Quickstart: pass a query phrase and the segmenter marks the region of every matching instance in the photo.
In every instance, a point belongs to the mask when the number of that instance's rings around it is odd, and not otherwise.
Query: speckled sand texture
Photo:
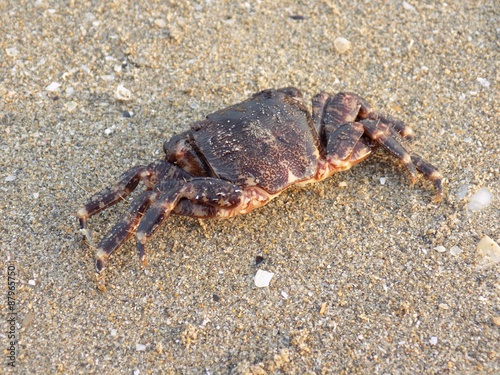
[[[388,374],[499,373],[500,303],[499,264],[478,267],[477,243],[485,236],[500,244],[499,12],[498,1],[284,1],[249,1],[236,6],[233,1],[91,1],[0,1],[0,190],[2,285],[0,289],[2,368],[9,370],[8,271],[15,268],[16,350],[14,371],[20,374],[76,373],[127,374],[260,374],[353,373]],[[432,185],[420,179],[412,187],[404,169],[382,151],[363,163],[320,184],[287,192],[263,208],[231,220],[202,222],[187,218],[174,218],[149,242],[149,267],[139,266],[133,239],[111,258],[105,294],[96,289],[93,266],[94,250],[81,239],[75,214],[86,199],[132,166],[161,158],[163,141],[210,112],[243,99],[261,88],[299,86],[308,101],[316,92],[349,90],[363,95],[378,108],[412,124],[416,136],[411,148],[440,168],[446,180],[446,198],[434,205]],[[97,242],[127,207],[121,204],[89,220]],[[494,198],[489,206],[473,213],[466,210],[470,196],[485,186]],[[253,278],[259,269],[275,274],[268,287],[256,288]]]

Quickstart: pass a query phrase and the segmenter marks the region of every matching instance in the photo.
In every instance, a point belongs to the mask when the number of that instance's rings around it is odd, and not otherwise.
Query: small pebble
[[[50,92],[54,92],[58,91],[61,85],[62,84],[60,84],[56,82],[51,82],[47,87],[46,85],[45,90]]]
[[[107,134],[107,136],[111,134],[115,130],[115,126],[114,125],[110,127],[105,129],[104,132],[106,136]]]
[[[496,316],[492,318],[493,323],[497,326],[500,326],[500,316]]]
[[[10,182],[15,180],[16,178],[16,176],[12,175],[8,175],[10,176],[6,176],[5,179],[6,182]]]
[[[117,329],[111,329],[110,332],[111,336],[116,336],[117,334]]]
[[[381,185],[385,185],[386,181],[386,177],[381,177],[380,179],[380,183]]]
[[[136,351],[145,351],[146,349],[146,345],[142,344],[136,344]]]
[[[438,341],[438,338],[434,336],[432,337],[431,337],[429,341],[431,345],[436,345]]]
[[[132,97],[131,91],[126,88],[122,85],[118,85],[118,86],[115,92],[115,98],[118,100],[125,101],[129,101],[133,98]]]
[[[269,284],[271,280],[274,275],[274,273],[269,272],[262,270],[258,270],[255,276],[255,285],[260,288],[269,286]]]
[[[288,297],[289,296],[287,292],[283,291],[282,290],[281,294],[284,299],[287,299]]]
[[[438,252],[442,253],[446,251],[446,248],[443,246],[438,246],[433,249],[436,250]]]
[[[31,279],[28,281],[29,286],[30,285],[35,286],[36,285],[35,280]]]
[[[339,37],[334,40],[334,47],[337,52],[341,54],[342,54],[348,51],[351,47],[351,42],[347,40],[348,39],[341,37]]]
[[[468,210],[473,212],[482,210],[489,206],[492,200],[492,195],[488,188],[484,187],[483,187],[470,197],[467,207]]]
[[[450,254],[454,256],[456,256],[460,255],[463,251],[462,249],[457,246],[454,246],[450,248]]]
[[[264,261],[264,257],[263,257],[259,255],[255,257],[255,265],[258,266]]]

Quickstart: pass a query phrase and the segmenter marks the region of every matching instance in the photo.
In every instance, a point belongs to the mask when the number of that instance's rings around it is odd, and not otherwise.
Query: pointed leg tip
[[[95,277],[96,281],[96,285],[97,289],[104,293],[106,290],[104,273],[101,269],[101,271],[96,272]]]

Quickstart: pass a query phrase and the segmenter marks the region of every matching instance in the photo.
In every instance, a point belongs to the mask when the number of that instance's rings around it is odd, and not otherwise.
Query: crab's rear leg
[[[390,127],[379,120],[363,120],[361,122],[365,128],[365,132],[374,142],[378,143],[388,151],[404,163],[411,175],[412,183],[415,181],[415,170],[417,170],[424,175],[424,177],[432,182],[436,190],[436,195],[433,201],[438,201],[442,199],[443,193],[442,180],[442,176],[436,167],[426,161],[416,154],[411,154],[392,136]]]

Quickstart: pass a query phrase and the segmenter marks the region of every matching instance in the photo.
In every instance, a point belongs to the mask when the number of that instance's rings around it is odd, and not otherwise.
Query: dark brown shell
[[[319,156],[317,143],[318,138],[307,110],[299,100],[284,90],[266,90],[241,103],[226,108],[209,115],[206,120],[195,124],[191,132],[191,136],[199,152],[215,176],[243,187],[259,186],[271,194],[278,193],[295,182],[311,178],[315,173]]]

